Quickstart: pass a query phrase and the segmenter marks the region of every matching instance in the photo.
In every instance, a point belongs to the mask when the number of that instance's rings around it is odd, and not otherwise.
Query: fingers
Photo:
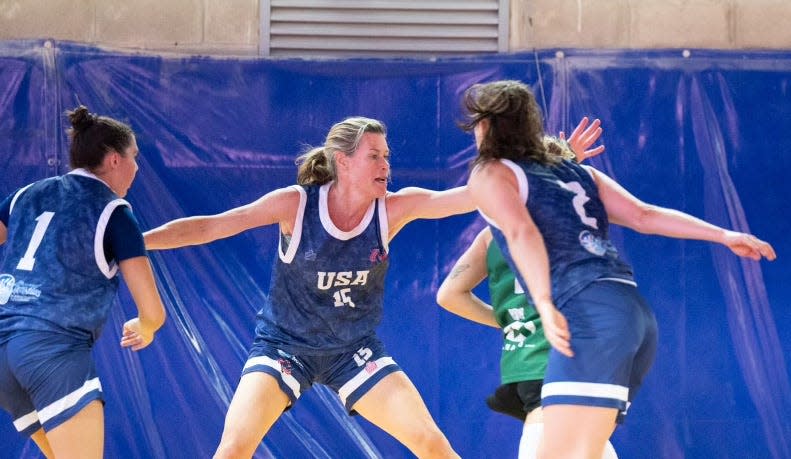
[[[592,125],[581,134],[580,138],[580,142],[584,145],[589,146],[596,142],[602,134],[603,130],[600,126],[600,122],[597,118]]]
[[[752,253],[750,259],[759,260],[764,257],[771,261],[776,258],[776,254],[772,246],[768,243],[750,234],[744,234],[743,237],[744,242],[750,249]]]
[[[755,245],[755,250],[762,256],[766,258],[772,262],[776,258],[776,254],[772,246],[768,243],[759,239],[754,236],[749,236],[753,241]]]
[[[120,344],[123,347],[130,347],[132,351],[137,351],[144,348],[149,344],[151,340],[147,339],[142,335],[135,331],[127,327],[124,327],[122,337]]]
[[[545,334],[553,347],[559,352],[564,355],[570,358],[574,356],[571,346],[570,341],[570,337],[566,331],[565,335],[561,332],[554,334]]]
[[[573,357],[574,355],[570,343],[571,335],[564,317],[558,312],[550,323],[544,322],[543,324],[545,328],[545,336],[552,346],[560,353],[568,357]]]
[[[589,121],[588,117],[583,117],[580,121],[580,122],[575,128],[569,138],[575,138],[580,136],[585,130],[588,125]]]

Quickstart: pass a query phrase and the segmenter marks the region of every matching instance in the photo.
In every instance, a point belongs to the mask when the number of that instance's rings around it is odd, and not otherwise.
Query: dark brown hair
[[[81,105],[73,110],[66,113],[72,127],[67,131],[71,141],[70,152],[70,165],[72,169],[81,168],[92,170],[98,167],[107,153],[115,151],[122,155],[131,144],[134,136],[132,129],[126,124],[109,117],[97,115],[89,112],[87,107]]]
[[[559,156],[548,152],[544,143],[543,118],[532,91],[524,83],[514,80],[505,80],[473,85],[464,93],[463,104],[467,114],[467,121],[460,126],[469,132],[484,119],[488,120],[489,128],[485,133],[478,150],[478,155],[473,162],[473,166],[495,159],[503,158],[518,161],[533,161],[545,164],[556,164],[559,160]]]

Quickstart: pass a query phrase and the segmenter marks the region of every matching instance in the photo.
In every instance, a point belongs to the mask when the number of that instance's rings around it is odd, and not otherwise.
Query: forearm
[[[548,256],[543,239],[538,229],[534,226],[530,228],[523,228],[513,233],[506,233],[506,238],[511,255],[525,282],[528,290],[538,312],[543,315],[546,311],[547,304],[553,306],[550,270]]]
[[[202,216],[197,216],[174,220],[144,233],[145,246],[147,250],[155,250],[176,248],[207,243],[219,238],[210,229],[210,217]]]
[[[683,239],[690,239],[722,243],[725,235],[725,230],[688,214],[675,210],[651,205],[647,205],[642,214],[637,226],[632,228],[639,232],[647,234],[654,234]]]
[[[471,321],[496,328],[500,328],[499,324],[495,321],[492,307],[484,302],[470,291],[462,292],[451,292],[442,290],[438,293],[437,300],[438,304],[450,312]]]

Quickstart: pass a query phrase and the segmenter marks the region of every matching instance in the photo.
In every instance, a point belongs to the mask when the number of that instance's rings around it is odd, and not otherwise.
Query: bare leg
[[[224,428],[221,440],[214,457],[219,458],[250,458],[253,454],[267,432],[289,404],[290,400],[286,394],[281,390],[275,378],[268,374],[260,372],[254,372],[243,375],[233,397],[226,416]]]
[[[448,441],[436,425],[417,390],[404,373],[399,371],[390,374],[383,379],[355,403],[353,408],[364,417],[391,435],[403,444],[419,458],[456,458],[460,457],[453,451]]]
[[[543,408],[544,424],[544,436],[539,449],[539,458],[562,459],[566,458],[583,459],[601,459],[607,442],[614,430],[617,410],[613,408],[573,405],[553,405]]]
[[[104,446],[104,416],[102,403],[98,400],[94,400],[74,416],[50,431],[46,432],[46,437],[52,452],[59,459],[65,459],[78,458],[82,459],[93,458],[102,458]]]
[[[54,459],[54,454],[48,442],[43,427],[31,435],[31,438],[36,444],[45,456],[48,459]]]

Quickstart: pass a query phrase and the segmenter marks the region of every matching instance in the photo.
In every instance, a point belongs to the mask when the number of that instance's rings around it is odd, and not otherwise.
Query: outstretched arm
[[[390,239],[408,223],[417,219],[437,219],[473,211],[475,208],[466,186],[462,186],[442,191],[438,191],[415,187],[404,188],[394,193],[388,194],[386,201],[388,216],[390,223]]]
[[[511,170],[501,162],[491,162],[476,168],[472,173],[468,184],[475,205],[497,224],[505,236],[511,256],[525,281],[535,306],[541,317],[546,338],[555,349],[567,356],[573,356],[570,344],[570,335],[566,320],[555,307],[552,298],[551,284],[548,255],[541,234],[520,198],[516,178]]]
[[[494,317],[492,307],[476,296],[471,290],[487,277],[486,257],[487,249],[492,237],[489,229],[485,228],[476,237],[472,243],[456,262],[449,275],[444,279],[437,292],[437,303],[450,312],[472,321],[493,327],[500,328]]]
[[[759,261],[763,257],[773,261],[777,256],[771,245],[751,235],[724,229],[682,212],[645,203],[634,196],[605,174],[593,168],[588,167],[597,184],[600,197],[605,206],[610,221],[645,234],[655,234],[682,239],[690,239],[714,242],[725,245],[737,255]]]
[[[246,230],[275,223],[281,223],[285,227],[286,233],[290,232],[300,197],[299,192],[292,188],[282,188],[266,194],[254,202],[215,215],[188,217],[174,220],[144,233],[145,245],[148,250],[168,249],[201,244],[228,237],[238,234]]]
[[[0,245],[4,244],[7,239],[7,229],[5,225],[1,222],[0,223]]]
[[[155,333],[163,324],[166,318],[166,313],[157,289],[152,269],[148,257],[141,256],[122,260],[118,265],[138,310],[138,317],[127,321],[123,327],[121,345],[125,347],[131,347],[135,352],[147,346],[152,342]]]

